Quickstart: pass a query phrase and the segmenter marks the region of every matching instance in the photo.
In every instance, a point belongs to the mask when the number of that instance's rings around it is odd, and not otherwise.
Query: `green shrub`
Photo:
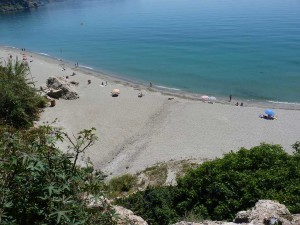
[[[296,206],[300,199],[299,191],[300,185],[300,172],[295,163],[295,157],[288,154],[278,145],[273,145],[263,144],[249,150],[242,148],[236,153],[231,152],[227,154],[221,159],[214,160],[210,162],[203,163],[198,169],[190,171],[186,176],[178,180],[178,187],[180,194],[177,200],[184,205],[184,210],[191,209],[197,204],[202,204],[206,206],[208,212],[212,219],[232,219],[237,211],[252,207],[260,199],[276,199],[287,205],[293,211],[300,211],[300,206]]]
[[[86,225],[99,224],[108,225],[115,224],[114,215],[114,210],[105,201],[97,207],[92,208],[87,205],[91,198],[99,199],[103,199],[104,181],[103,183],[104,174],[100,171],[96,171],[88,160],[85,161],[86,167],[75,166],[79,155],[96,140],[93,129],[80,132],[76,138],[72,139],[67,135],[59,131],[54,130],[50,127],[41,127],[37,129],[32,128],[28,131],[16,131],[1,126],[0,133],[0,224],[7,225],[59,224],[63,225],[78,224],[82,224]],[[64,153],[55,147],[56,141],[69,138],[72,142],[70,149],[73,153]]]
[[[206,162],[202,164],[196,169],[192,169],[183,177],[178,179],[178,185],[174,187],[164,188],[155,188],[149,189],[144,192],[137,193],[127,198],[119,200],[117,202],[131,209],[137,214],[148,220],[150,224],[170,224],[176,218],[193,218],[197,219],[230,220],[234,218],[236,212],[247,209],[254,206],[259,199],[266,199],[277,200],[287,206],[292,213],[300,213],[300,177],[299,142],[293,145],[295,152],[293,156],[288,154],[278,145],[262,144],[249,150],[244,148],[235,153],[231,152],[227,154],[222,158]]]
[[[12,61],[10,58],[5,66],[0,66],[0,122],[3,124],[9,124],[15,127],[20,128],[27,128],[33,125],[33,121],[38,119],[40,108],[45,107],[46,103],[45,99],[37,94],[35,90],[31,85],[26,78],[28,71],[28,67],[24,64],[18,61]]]
[[[161,163],[162,164],[157,164],[151,167],[146,168],[144,171],[145,175],[148,176],[149,180],[149,186],[161,186],[165,184],[168,174],[168,168],[167,164]]]
[[[143,219],[145,219],[149,224],[156,225],[175,223],[179,218],[178,214],[172,206],[173,205],[174,193],[172,187],[159,187],[155,188],[151,187],[144,190],[146,191],[136,193],[127,198],[119,199],[115,202],[124,206],[125,207],[130,209],[139,215],[142,215]]]
[[[120,193],[124,192],[128,192],[136,185],[137,179],[136,177],[130,174],[124,174],[124,175],[117,177],[112,178],[109,182],[109,187],[110,191]]]

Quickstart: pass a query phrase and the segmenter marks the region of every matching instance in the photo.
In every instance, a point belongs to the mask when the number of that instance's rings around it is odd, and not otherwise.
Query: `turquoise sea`
[[[36,10],[12,13],[0,14],[0,45],[13,46],[48,55],[69,60],[94,69],[107,72],[127,79],[145,83],[151,82],[158,86],[178,89],[182,91],[218,96],[227,96],[231,94],[236,97],[251,100],[287,102],[295,102],[300,103],[300,0],[159,0],[68,0],[47,5]]]

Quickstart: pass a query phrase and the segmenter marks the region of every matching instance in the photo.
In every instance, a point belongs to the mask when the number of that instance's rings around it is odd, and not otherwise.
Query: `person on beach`
[[[239,103],[238,102],[234,105],[239,106]]]
[[[230,93],[229,97],[229,101],[230,103],[232,99],[232,95]]]
[[[240,106],[243,106],[243,102],[241,102]]]
[[[152,82],[150,82],[149,86],[152,87]]]

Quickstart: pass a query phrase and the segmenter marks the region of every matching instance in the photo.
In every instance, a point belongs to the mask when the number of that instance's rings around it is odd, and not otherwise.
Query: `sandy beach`
[[[31,74],[35,82],[36,87],[45,86],[47,78],[51,76],[64,77],[69,76],[69,80],[78,81],[79,85],[75,88],[81,98],[74,100],[68,100],[58,99],[55,107],[47,107],[42,114],[38,124],[57,120],[53,125],[59,127],[70,133],[75,133],[83,129],[95,127],[99,141],[87,151],[87,155],[91,158],[96,168],[101,169],[106,173],[116,175],[135,172],[159,162],[174,160],[190,159],[203,160],[218,157],[231,150],[235,151],[242,147],[250,148],[263,142],[282,145],[289,153],[293,152],[291,145],[300,139],[300,105],[279,106],[249,103],[242,107],[234,106],[235,98],[231,104],[223,100],[219,103],[211,104],[201,102],[196,95],[181,95],[174,93],[163,93],[153,88],[124,81],[92,71],[85,70],[81,68],[74,68],[74,64],[67,64],[62,61],[32,53],[26,52]],[[19,49],[15,49],[0,47],[0,61],[6,60],[10,54],[21,59],[23,52]],[[267,107],[275,108],[277,120],[267,120],[258,118]],[[111,98],[111,90],[115,88],[119,89],[121,93],[119,97]],[[101,87],[101,83],[107,81],[109,85]],[[141,98],[137,97],[140,91],[145,95]],[[88,84],[87,80],[91,80],[91,84]],[[75,76],[70,75],[75,72]]]

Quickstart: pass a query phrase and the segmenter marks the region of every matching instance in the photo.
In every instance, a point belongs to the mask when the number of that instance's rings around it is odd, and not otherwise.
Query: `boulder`
[[[231,222],[215,221],[208,221],[206,220],[202,222],[188,222],[182,221],[175,224],[172,225],[236,225],[236,224]]]
[[[197,223],[192,222],[188,222],[182,221],[172,225],[300,225],[300,214],[292,215],[286,207],[285,205],[281,204],[276,201],[268,200],[259,200],[252,209],[245,211],[241,211],[237,213],[234,222],[214,221],[205,221]]]
[[[108,209],[114,209],[116,215],[117,215],[116,219],[117,225],[148,225],[148,223],[139,216],[135,215],[132,211],[120,206],[112,205],[110,200],[104,197],[96,198],[91,195],[83,195],[82,198],[83,199],[87,202],[87,206],[91,208]]]
[[[300,214],[294,214],[293,217],[293,223],[296,225],[300,224]]]
[[[63,94],[63,90],[61,89],[55,90],[57,89],[51,89],[47,91],[47,94],[49,97],[57,99],[62,98]]]
[[[249,216],[249,220],[254,224],[261,225],[281,225],[279,224],[286,225],[294,225],[293,221],[293,218],[286,206],[276,201],[268,200],[259,200],[255,205],[255,206],[251,211]]]
[[[140,217],[136,215],[134,215],[132,211],[120,206],[113,206],[115,210],[117,215],[118,215],[118,220],[117,224],[120,225],[129,225],[127,224],[134,225],[148,225],[148,223]]]
[[[249,223],[250,221],[249,222],[250,218],[250,215],[251,211],[249,210],[247,211],[241,211],[237,213],[234,221],[236,223]]]
[[[79,96],[72,85],[67,79],[59,77],[49,77],[47,80],[47,87],[49,88],[49,92],[48,90],[47,95],[53,98],[62,98],[67,100],[71,100],[79,98]]]

